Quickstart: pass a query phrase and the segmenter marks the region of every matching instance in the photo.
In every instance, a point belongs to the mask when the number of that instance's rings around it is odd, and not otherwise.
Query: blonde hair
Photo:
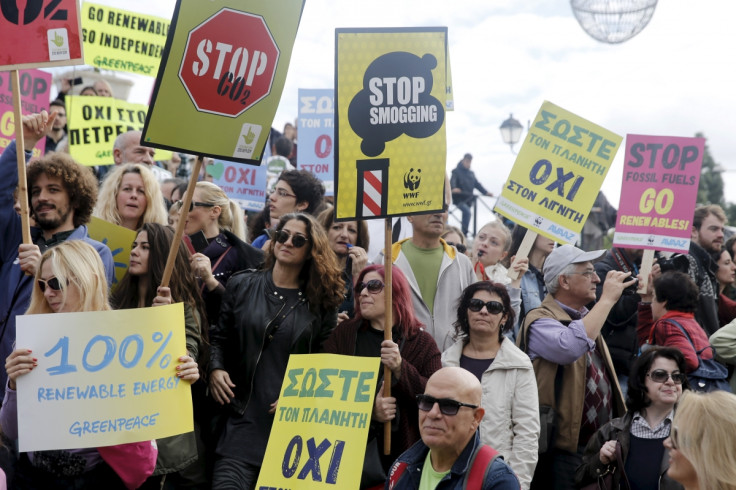
[[[67,297],[67,288],[71,285],[75,286],[79,291],[80,302],[72,311],[106,311],[111,309],[108,300],[108,286],[104,267],[98,252],[89,244],[80,240],[69,240],[47,250],[43,255],[37,270],[31,296],[30,306],[25,314],[32,314],[53,313],[46,300],[38,284],[43,266],[49,260],[53,276],[57,278],[61,287],[62,299],[65,304]]]
[[[511,243],[511,233],[507,226],[503,224],[500,220],[496,220],[489,222],[482,226],[478,233],[479,235],[485,228],[490,228],[499,230],[502,234],[504,239],[504,251],[508,251],[510,247]],[[475,242],[476,235],[473,241]]]
[[[168,215],[159,184],[153,172],[141,164],[128,163],[114,166],[102,183],[98,200],[93,212],[93,216],[118,225],[122,222],[117,206],[117,197],[125,174],[136,173],[140,175],[143,182],[147,204],[143,214],[136,225],[136,229],[140,228],[143,223],[158,223],[164,225],[168,225]]]
[[[694,468],[700,489],[717,490],[736,490],[736,415],[736,395],[723,391],[716,391],[708,393],[684,392],[679,402],[672,425],[677,431],[677,448],[690,462]]]
[[[202,202],[219,206],[221,210],[218,220],[218,227],[222,230],[226,230],[232,233],[242,240],[246,242],[246,235],[244,221],[244,214],[242,210],[234,201],[230,200],[222,189],[218,186],[210,182],[202,181],[196,183],[195,190],[199,190]]]

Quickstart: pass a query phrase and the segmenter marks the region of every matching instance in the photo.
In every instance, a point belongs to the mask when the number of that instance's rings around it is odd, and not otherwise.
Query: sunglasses
[[[198,207],[213,207],[217,205],[208,203],[201,202],[197,202],[192,201],[190,204],[189,208],[189,212],[192,212],[195,206]],[[178,204],[183,207],[183,201],[179,200],[174,204]]]
[[[355,288],[356,295],[360,295],[365,288],[369,293],[373,294],[377,294],[384,290],[385,284],[378,279],[374,279],[367,282],[361,282],[356,285]]]
[[[442,399],[438,399],[426,394],[420,394],[416,396],[418,408],[423,411],[428,412],[433,408],[436,402],[439,406],[440,412],[445,415],[452,416],[456,415],[461,407],[466,407],[474,409],[479,407],[476,405],[468,404],[451,399],[444,398]]]
[[[45,293],[47,287],[54,291],[59,291],[63,289],[57,277],[53,277],[47,280],[37,279],[40,290]]]
[[[275,238],[278,243],[285,244],[291,237],[291,244],[296,248],[300,248],[304,246],[307,242],[308,238],[303,235],[297,234],[293,235],[288,232],[284,230],[280,230],[275,233]]]
[[[668,378],[672,378],[673,382],[679,385],[683,383],[686,379],[686,375],[682,373],[677,372],[673,373],[668,373],[667,371],[658,369],[650,372],[646,375],[653,381],[658,383],[662,383],[667,382]]]
[[[447,244],[451,246],[455,246],[455,247],[460,253],[464,253],[467,251],[467,247],[464,245],[460,243],[450,242],[448,240]]]
[[[505,311],[503,304],[497,301],[493,301],[485,302],[480,299],[474,298],[469,301],[468,309],[473,312],[480,312],[485,305],[487,312],[493,314],[497,314],[501,313]]]

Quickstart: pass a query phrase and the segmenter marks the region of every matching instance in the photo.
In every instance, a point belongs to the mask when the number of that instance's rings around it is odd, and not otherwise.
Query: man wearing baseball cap
[[[542,433],[540,437],[540,457],[531,488],[560,489],[574,489],[574,475],[589,437],[608,421],[625,413],[624,402],[607,347],[600,333],[608,313],[620,297],[624,289],[635,283],[628,272],[610,271],[606,277],[600,299],[590,311],[584,306],[596,300],[596,285],[600,282],[592,262],[604,256],[605,250],[586,252],[571,245],[564,245],[553,250],[544,263],[543,274],[548,293],[541,306],[527,313],[517,342],[531,357],[538,385]]]

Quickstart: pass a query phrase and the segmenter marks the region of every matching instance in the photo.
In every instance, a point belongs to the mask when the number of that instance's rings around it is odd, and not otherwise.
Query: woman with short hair
[[[168,217],[166,208],[159,184],[152,172],[142,164],[127,163],[115,166],[106,176],[102,184],[97,202],[93,212],[93,216],[132,230],[137,230],[145,223],[158,223],[163,225],[167,224]]]

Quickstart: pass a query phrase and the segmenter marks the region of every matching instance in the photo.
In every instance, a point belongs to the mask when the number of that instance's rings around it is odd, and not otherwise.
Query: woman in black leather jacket
[[[324,230],[311,216],[299,213],[282,216],[268,250],[264,270],[237,273],[228,282],[218,321],[211,334],[210,388],[215,401],[230,408],[217,446],[213,488],[252,488],[256,482],[272,425],[278,397],[290,354],[319,353],[321,345],[336,325],[337,307],[342,302],[344,286],[336,256],[329,245]]]

